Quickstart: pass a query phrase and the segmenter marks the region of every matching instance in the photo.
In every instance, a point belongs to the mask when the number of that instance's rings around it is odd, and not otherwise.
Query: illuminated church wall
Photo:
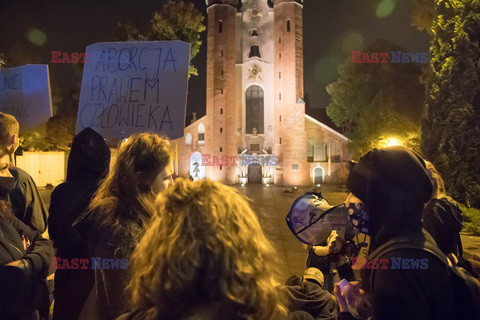
[[[174,141],[178,154],[177,173],[182,176],[199,175],[229,184],[253,182],[272,183],[283,185],[308,185],[320,183],[343,183],[345,178],[345,169],[343,163],[348,157],[345,137],[305,114],[305,104],[303,100],[303,29],[301,0],[275,0],[273,9],[266,0],[244,0],[240,9],[238,0],[207,0],[207,54],[206,115],[185,127],[185,136]],[[211,161],[209,166],[199,167],[198,160],[199,153],[217,159],[237,157],[241,154],[251,156],[272,157],[276,159],[274,165],[262,164],[261,168],[236,164],[229,161],[227,166]],[[199,129],[205,130],[203,134],[199,134]],[[316,155],[311,154],[315,148]]]

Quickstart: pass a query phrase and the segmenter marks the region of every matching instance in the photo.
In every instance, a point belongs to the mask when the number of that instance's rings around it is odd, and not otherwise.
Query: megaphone
[[[335,206],[331,206],[319,193],[312,192],[308,192],[296,199],[292,205],[290,210],[285,219],[291,231],[298,240],[308,245],[318,245],[327,239],[333,230],[340,228],[345,228],[349,226],[347,217],[348,213],[347,209],[343,204]]]

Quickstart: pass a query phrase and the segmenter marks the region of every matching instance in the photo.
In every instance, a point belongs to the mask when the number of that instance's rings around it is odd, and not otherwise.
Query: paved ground
[[[302,248],[301,243],[293,236],[285,222],[285,218],[294,200],[301,195],[308,191],[313,190],[310,188],[300,187],[296,190],[277,186],[271,186],[267,187],[260,184],[251,184],[244,187],[237,186],[238,191],[239,190],[252,200],[252,205],[254,210],[257,214],[267,236],[273,243],[279,255],[279,268],[283,278],[285,279],[290,275],[295,273],[300,274],[303,272],[306,259],[306,250]],[[322,194],[333,206],[341,203],[345,200],[347,193],[345,188],[326,185],[321,188]],[[467,233],[462,233],[462,242],[467,255],[480,254],[480,237]],[[40,189],[40,192],[46,204],[49,205],[51,190]],[[283,192],[288,190],[293,192]]]
[[[260,184],[251,184],[244,187],[236,187],[243,192],[253,201],[252,204],[254,210],[257,214],[267,236],[273,243],[279,255],[279,268],[285,280],[289,275],[296,273],[299,274],[303,273],[306,260],[306,250],[302,248],[301,244],[292,234],[285,221],[285,217],[289,211],[292,204],[296,198],[308,191],[313,189],[300,187],[292,192],[283,192],[292,189],[274,186],[267,187]],[[326,186],[321,188],[323,196],[333,205],[342,203],[346,197],[345,189],[334,186]]]

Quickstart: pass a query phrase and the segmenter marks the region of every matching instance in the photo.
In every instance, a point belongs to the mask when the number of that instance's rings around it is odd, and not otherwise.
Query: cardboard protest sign
[[[19,67],[3,69],[0,70],[0,111],[15,116],[20,125],[20,130],[26,130],[34,128],[48,120],[52,115],[52,110],[50,86],[48,65],[25,65]]]
[[[184,133],[189,60],[190,44],[182,41],[132,41],[126,42],[98,43],[88,46],[86,50],[88,58],[84,66],[76,129],[76,134],[87,127],[91,127],[105,138],[112,139],[124,139],[137,132],[156,132],[167,136],[171,139],[182,137]]]

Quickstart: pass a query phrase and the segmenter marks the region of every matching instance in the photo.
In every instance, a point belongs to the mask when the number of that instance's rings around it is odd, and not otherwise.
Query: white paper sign
[[[190,44],[182,41],[132,41],[128,42],[97,43],[85,48],[88,55],[84,68],[78,112],[77,118],[76,133],[89,126],[105,138],[114,139],[124,139],[137,132],[154,132],[163,134],[172,139],[182,137],[184,133],[188,76]]]
[[[15,116],[20,125],[20,130],[25,130],[32,129],[45,122],[52,116],[52,110],[50,86],[48,65],[25,65],[19,67],[4,69],[0,69],[0,111]]]

